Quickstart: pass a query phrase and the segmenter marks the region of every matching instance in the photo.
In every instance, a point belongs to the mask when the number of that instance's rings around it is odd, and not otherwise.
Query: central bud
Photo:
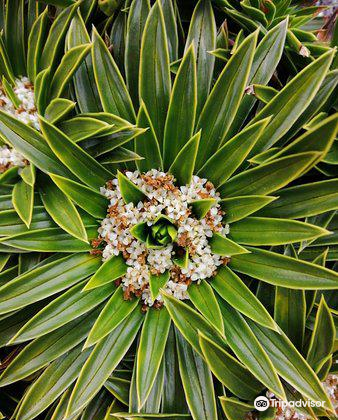
[[[170,243],[174,242],[177,236],[177,230],[174,224],[164,217],[160,217],[160,218],[155,224],[151,226],[149,236],[148,235],[149,240],[148,244],[154,247],[160,248],[169,244]]]
[[[130,233],[137,239],[142,242],[145,242],[147,248],[160,249],[175,241],[177,237],[177,228],[174,223],[171,219],[164,215],[160,214],[153,222],[145,222],[137,224],[130,229]]]

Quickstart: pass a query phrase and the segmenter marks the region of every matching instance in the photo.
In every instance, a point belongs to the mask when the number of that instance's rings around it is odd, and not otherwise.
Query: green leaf
[[[264,387],[244,366],[236,359],[226,351],[210,339],[199,333],[199,341],[205,359],[209,367],[218,380],[235,395],[245,400],[250,400],[256,397],[261,392]]]
[[[122,147],[118,147],[112,151],[104,154],[99,157],[98,159],[100,163],[105,164],[114,164],[126,162],[130,162],[134,161],[136,163],[144,160],[143,157],[132,151],[126,148]]]
[[[12,199],[13,205],[16,211],[25,224],[29,228],[32,219],[34,198],[34,191],[33,187],[27,184],[23,179],[15,184],[12,195]]]
[[[27,227],[14,209],[6,210],[0,212],[0,236],[13,235],[29,231]],[[33,207],[33,211],[32,220],[30,226],[30,230],[49,228],[57,227],[56,226],[42,206]]]
[[[67,85],[71,80],[74,74],[84,59],[90,51],[92,45],[88,44],[83,44],[72,48],[66,52],[61,61],[53,76],[51,83],[50,90],[50,94],[52,98],[57,98],[62,96]]]
[[[266,208],[259,210],[257,214],[260,216],[276,217],[293,218],[300,218],[312,216],[331,210],[335,210],[338,206],[338,179],[332,179],[330,180],[322,181],[306,184],[298,185],[278,191],[278,200],[267,205]]]
[[[148,112],[144,103],[142,101],[137,118],[137,127],[147,128],[149,129],[139,136],[135,144],[135,150],[140,156],[144,157],[144,160],[136,162],[137,167],[140,172],[145,172],[154,168],[163,169],[163,164],[159,144],[155,131]]]
[[[119,256],[113,256],[104,262],[91,278],[83,290],[90,290],[95,288],[100,287],[117,279],[125,274],[127,270],[127,266],[123,258],[120,254]]]
[[[257,99],[265,104],[269,102],[278,94],[278,90],[275,89],[269,86],[254,84],[253,86],[252,84],[253,92],[253,93]]]
[[[75,144],[58,129],[43,118],[40,117],[41,128],[47,141],[51,148],[61,161],[82,181],[89,186],[95,189],[98,189],[106,183],[112,176],[110,172],[108,171],[93,158],[85,152],[77,145]]]
[[[0,242],[5,245],[23,250],[41,252],[87,252],[92,250],[90,245],[73,237],[59,228],[44,228],[32,231],[28,231],[5,238],[1,238]],[[86,233],[89,234],[91,239],[97,237],[97,226],[90,226],[85,229],[89,231]]]
[[[141,334],[137,354],[137,365],[136,378],[138,402],[139,409],[143,407],[150,393],[155,381],[163,356],[171,322],[169,314],[165,307],[164,308],[158,309],[149,308],[146,315]]]
[[[155,275],[150,274],[149,279],[149,283],[151,295],[152,300],[154,301],[157,297],[161,288],[163,288],[167,283],[170,277],[170,273],[168,270],[167,272],[155,276]]]
[[[260,121],[255,124],[244,129],[233,138],[225,143],[215,154],[211,156],[198,172],[198,175],[205,177],[213,183],[216,188],[223,184],[245,160],[252,148],[259,138],[264,129],[270,120],[268,117],[264,120]]]
[[[7,113],[0,111],[0,133],[12,146],[38,168],[44,172],[49,172],[68,177],[73,178],[73,175],[57,158],[46,142],[43,136],[36,130],[21,122]]]
[[[223,142],[227,131],[235,116],[245,89],[251,66],[255,49],[258,33],[256,32],[247,37],[240,46],[227,63],[213,88],[204,106],[197,124],[197,129],[202,129],[201,144],[197,158],[196,165],[198,169],[202,167],[206,160],[211,157]]]
[[[77,103],[81,112],[97,112],[102,110],[100,100],[95,81],[92,58],[91,54],[87,56],[73,76],[73,84]],[[67,34],[66,45],[67,49],[70,49],[76,46],[89,43],[90,39],[84,22],[79,10],[72,20]]]
[[[213,206],[217,203],[216,199],[201,199],[199,200],[195,200],[189,203],[189,207],[190,206],[193,213],[198,219],[201,219],[206,216],[206,215]]]
[[[190,139],[180,151],[172,164],[169,169],[169,171],[175,178],[178,184],[183,186],[190,183],[194,172],[195,164],[201,136],[201,132],[199,132]]]
[[[179,43],[178,34],[178,27],[177,29],[178,24],[177,20],[179,19],[177,16],[178,12],[175,4],[168,0],[161,0],[163,10],[163,14],[165,22],[166,31],[168,43],[168,50],[169,54],[170,62],[177,60],[178,56],[178,41]]]
[[[74,142],[77,143],[83,140],[94,138],[99,138],[99,141],[102,141],[101,137],[112,134],[120,130],[114,124],[110,124],[105,121],[92,117],[82,115],[74,117],[59,124],[59,129],[68,137]]]
[[[130,179],[119,171],[118,170],[118,175],[117,175],[119,186],[121,193],[123,199],[126,204],[130,203],[134,203],[134,205],[137,205],[140,201],[144,201],[146,197],[146,196],[143,191],[136,186]]]
[[[80,352],[82,347],[78,346],[53,362],[38,378],[28,390],[23,399],[19,407],[17,415],[23,420],[31,420],[51,405],[76,379],[79,371],[89,355],[89,351]]]
[[[1,84],[5,94],[10,101],[12,102],[13,106],[17,109],[20,107],[21,103],[21,102],[15,93],[13,88],[12,86],[3,75],[2,78]]]
[[[260,280],[265,281],[273,285],[291,288],[316,290],[317,289],[334,289],[338,288],[338,274],[331,270],[305,261],[301,261],[287,256],[278,254],[270,251],[248,247],[250,254],[241,255],[232,257],[230,264],[231,268],[241,273],[246,274]]]
[[[297,120],[293,125],[291,129],[287,132],[281,140],[282,144],[290,139],[322,109],[326,109],[327,104],[332,96],[333,92],[336,87],[338,83],[338,69],[334,69],[326,74],[325,78],[315,96],[312,100],[308,106]]]
[[[170,295],[165,293],[162,291],[162,296],[166,307],[175,325],[184,337],[201,356],[202,354],[198,339],[198,331],[211,338],[218,343],[224,344],[223,339],[210,324],[209,322],[196,311],[186,304],[181,301],[176,299]]]
[[[150,9],[150,4],[149,0],[136,0],[131,2],[130,8],[128,14],[125,53],[125,70],[128,88],[135,107],[137,106],[139,98],[138,92],[139,76],[141,41],[142,36],[147,17]]]
[[[176,340],[179,363],[180,372],[186,399],[189,408],[194,420],[213,420],[217,418],[216,403],[212,376],[208,366],[203,360],[185,340],[181,334],[176,330]]]
[[[313,332],[312,332],[306,359],[310,366],[318,373],[332,353],[334,349],[334,343],[336,335],[336,329],[334,323],[334,321],[329,308],[326,303],[323,294],[322,296],[317,311]]]
[[[37,77],[36,77],[34,89],[35,89],[35,102],[37,110],[40,115],[43,115],[47,106],[48,100],[48,96],[51,79],[51,67],[47,67],[47,68],[38,73]]]
[[[28,164],[30,165],[25,166],[20,173],[21,178],[23,179],[25,183],[32,187],[34,187],[35,182],[36,178],[36,169],[34,165],[32,164]]]
[[[275,368],[282,378],[284,379],[304,396],[309,398],[314,401],[325,401],[326,408],[331,408],[331,403],[318,378],[308,364],[296,349],[286,335],[282,331],[278,332],[268,330],[263,327],[256,324],[249,320],[250,327],[269,356]]]
[[[70,6],[62,11],[56,18],[53,23],[49,31],[49,34],[44,46],[42,53],[39,60],[39,69],[42,70],[50,66],[54,66],[63,47],[65,37],[70,23],[77,10],[79,3],[75,3],[74,5]]]
[[[110,284],[92,291],[86,292],[83,291],[83,282],[77,284],[52,301],[28,321],[15,335],[11,340],[11,344],[24,342],[44,335],[60,327],[85,313],[90,311],[110,296],[114,289],[114,286]]]
[[[135,114],[131,99],[121,74],[113,58],[101,37],[94,28],[92,36],[93,47],[92,50],[92,56],[93,66],[96,83],[104,112],[108,112],[115,114],[132,122],[135,121]]]
[[[249,369],[254,376],[276,395],[284,399],[285,397],[282,385],[278,377],[274,366],[264,350],[260,343],[250,329],[246,321],[241,314],[224,301],[220,302],[220,306],[223,318],[226,337],[226,341],[229,346],[242,363]]]
[[[164,380],[162,394],[162,411],[167,412],[172,411],[178,413],[184,413],[188,412],[188,407],[186,403],[185,397],[181,380],[179,370],[179,365],[175,339],[175,328],[172,323],[167,340],[164,357]]]
[[[308,153],[301,153],[281,158],[276,160],[245,171],[235,176],[223,184],[219,189],[221,195],[226,198],[239,195],[249,195],[253,194],[264,195],[268,194],[286,185],[299,176],[312,162],[318,158],[318,153],[306,152]]]
[[[239,277],[231,270],[225,266],[218,270],[216,275],[211,279],[210,284],[222,298],[239,311],[256,322],[268,328],[276,329],[276,324],[268,312],[263,305]]]
[[[88,213],[94,217],[99,219],[103,219],[107,212],[107,208],[109,203],[107,198],[95,191],[88,187],[63,177],[54,174],[50,174],[51,178],[58,187],[73,201],[80,207],[84,209]]]
[[[96,271],[100,263],[100,258],[87,254],[74,254],[62,258],[32,270],[19,276],[1,287],[0,310],[1,314],[16,310],[55,294],[77,283],[91,274]]]
[[[209,244],[213,253],[223,256],[230,257],[233,255],[236,255],[251,252],[229,239],[216,232],[214,232],[212,237],[209,240]]]
[[[131,227],[129,231],[131,235],[135,236],[133,237],[135,238],[142,242],[146,242],[147,241],[148,231],[148,227],[147,222],[141,222],[137,224],[136,224]]]
[[[280,287],[276,287],[275,295],[274,318],[279,327],[285,332],[297,349],[301,350],[303,346],[305,327],[306,306],[305,293],[303,290],[297,290]]]
[[[10,61],[4,42],[3,36],[1,36],[0,39],[0,68],[1,74],[3,74],[13,85],[15,82],[15,76],[13,72],[12,65],[11,67]]]
[[[34,83],[38,70],[39,59],[41,56],[42,51],[47,27],[48,17],[48,11],[46,8],[45,11],[38,16],[33,25],[28,38],[27,55],[27,73],[30,80]]]
[[[158,0],[150,10],[144,29],[142,39],[140,59],[139,88],[140,99],[145,103],[157,137],[162,148],[164,127],[168,106],[171,86],[168,47],[163,14],[161,4]]]
[[[62,98],[55,98],[50,102],[45,111],[44,117],[48,120],[54,124],[60,121],[61,120],[72,111],[75,107],[75,103],[72,101],[68,99]]]
[[[24,9],[25,5],[23,0],[13,0],[6,4],[5,27],[5,36],[6,48],[10,57],[12,66],[15,74],[18,76],[26,73],[24,34],[24,30],[25,26],[24,21],[24,16],[25,12]]]
[[[113,295],[109,300],[102,310],[89,334],[84,346],[84,349],[91,346],[105,337],[112,331],[132,312],[138,307],[139,299],[135,299],[125,300],[122,287],[118,287]]]
[[[225,397],[219,397],[220,399],[221,405],[226,416],[228,420],[235,420],[239,417],[244,419],[246,415],[254,409],[253,405],[248,404],[238,400],[232,397],[233,398]]]
[[[271,202],[277,199],[277,197],[257,195],[251,195],[247,196],[239,196],[232,198],[227,198],[223,199],[219,202],[221,206],[225,213],[224,220],[226,223],[230,223],[235,222],[242,219],[259,210],[263,207],[267,205]]]
[[[188,291],[188,295],[193,304],[210,323],[212,325],[222,334],[224,334],[224,328],[221,315],[220,309],[218,303],[211,287],[205,280],[202,280],[200,284],[193,284],[189,286]]]
[[[163,146],[164,164],[165,168],[169,168],[180,151],[193,135],[195,120],[197,101],[196,69],[194,49],[192,44],[188,49],[183,58],[175,78],[165,125]]]
[[[280,157],[303,152],[312,151],[322,153],[321,157],[325,157],[325,156],[331,147],[336,137],[338,126],[338,115],[335,114],[318,123],[312,128],[285,147],[279,152],[275,154],[267,160],[275,159]],[[319,136],[323,141],[317,141]],[[318,158],[317,164],[320,160]]]
[[[131,312],[136,311],[139,304],[139,299],[124,300],[124,293],[122,287],[118,287],[113,295],[102,310],[89,334],[84,347],[85,348],[92,346],[105,337],[121,324],[121,323]]]
[[[97,315],[97,309],[76,319],[57,330],[50,333],[29,343],[8,366],[1,376],[0,381],[1,386],[5,386],[12,383],[27,377],[37,371],[64,354],[79,344],[86,336],[93,322]]]
[[[94,397],[114,370],[125,354],[134,340],[143,320],[143,316],[140,310],[134,310],[110,335],[96,345],[91,354],[82,368],[70,399],[67,410],[67,415],[74,413],[84,406]]]
[[[332,61],[334,53],[333,51],[328,51],[312,63],[306,67],[283,88],[255,117],[250,124],[272,115],[273,117],[253,149],[253,154],[263,151],[275,144],[294,124],[315,96],[326,75]]]
[[[216,33],[217,29],[214,15],[212,5],[210,0],[199,0],[194,10],[190,23],[186,44],[186,50],[192,44],[194,45],[195,51],[197,74],[197,84],[198,88],[197,93],[197,104],[196,115],[199,115],[207,99],[212,81],[215,59],[213,55],[208,52],[216,49]]]
[[[41,185],[41,199],[47,212],[48,212],[54,221],[64,230],[76,238],[88,243],[87,233],[82,220],[75,206],[71,201],[49,178],[45,177]]]
[[[240,221],[231,224],[231,230],[229,237],[237,243],[247,245],[280,245],[297,242],[308,239],[314,239],[329,234],[328,231],[320,227],[307,223],[285,219],[276,219],[260,217],[248,217]]]

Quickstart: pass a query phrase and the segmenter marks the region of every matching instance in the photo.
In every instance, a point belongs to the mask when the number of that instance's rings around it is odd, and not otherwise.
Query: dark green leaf
[[[173,174],[178,184],[182,186],[186,185],[190,183],[194,172],[195,165],[199,144],[200,142],[201,132],[199,132],[190,139],[180,151],[172,164],[169,169],[169,173]]]
[[[136,376],[138,403],[139,409],[143,407],[150,393],[155,381],[156,376],[159,370],[164,352],[170,325],[170,316],[168,312],[165,308],[157,309],[149,308],[146,315],[140,338],[137,355],[137,370]]]
[[[255,248],[247,247],[251,253],[232,257],[230,267],[234,270],[261,280],[265,281],[274,285],[291,288],[308,289],[334,289],[338,288],[338,274],[331,270],[305,261],[301,261],[296,259],[269,251]]]
[[[169,58],[165,28],[165,24],[161,4],[161,2],[156,2],[151,9],[146,22],[142,38],[140,61],[139,90],[140,99],[142,99],[145,104],[154,127],[155,132],[161,147],[163,142],[163,134],[171,87],[169,63]]]
[[[148,128],[142,135],[138,137],[137,141],[135,143],[135,151],[141,156],[145,159],[137,162],[136,163],[137,167],[141,172],[145,172],[154,168],[162,169],[163,166],[159,143],[147,110],[144,103],[142,101],[137,118],[137,127]]]
[[[88,213],[97,218],[102,219],[105,217],[107,211],[108,203],[108,199],[99,193],[92,189],[88,187],[81,184],[75,182],[71,180],[54,174],[50,174],[50,176],[57,186],[73,201],[80,207],[84,209]]]
[[[86,254],[76,254],[68,256],[62,258],[23,274],[1,287],[0,309],[0,313],[7,313],[43,299],[61,291],[71,286],[90,275],[99,267],[100,261],[99,257]]]
[[[256,322],[268,328],[276,329],[276,325],[272,318],[261,302],[256,297],[240,278],[227,267],[223,267],[217,271],[216,276],[211,279],[210,284],[222,298],[239,311]]]
[[[97,393],[114,370],[129,348],[133,341],[140,327],[143,320],[142,312],[138,310],[134,310],[110,335],[96,345],[80,372],[79,376],[71,396],[67,410],[68,415],[74,413],[87,404]]]
[[[306,152],[308,153],[301,153],[281,158],[266,164],[261,165],[243,172],[235,176],[223,184],[219,189],[221,195],[227,198],[230,196],[258,194],[265,195],[270,193],[286,185],[299,176],[312,162],[318,158],[318,153]]]
[[[51,148],[61,161],[80,179],[89,186],[95,189],[98,189],[106,183],[111,177],[111,173],[108,171],[93,158],[85,152],[77,145],[75,144],[58,129],[43,118],[40,118],[41,128],[47,141]]]
[[[104,262],[91,278],[83,290],[88,290],[96,288],[104,285],[113,281],[117,279],[125,274],[127,270],[127,266],[123,258],[120,254],[119,256],[113,256]]]
[[[87,233],[82,220],[76,208],[72,202],[49,178],[45,177],[41,185],[41,198],[45,208],[55,222],[64,230],[76,238],[88,243]]]
[[[231,225],[229,237],[237,243],[247,245],[280,245],[297,242],[308,239],[314,239],[330,233],[328,231],[320,227],[307,223],[285,219],[276,219],[260,217],[248,217]]]
[[[169,105],[168,114],[166,120],[164,135],[163,151],[164,157],[164,164],[165,168],[169,168],[174,161],[177,155],[189,140],[193,134],[195,119],[197,100],[196,70],[194,50],[193,45],[191,45],[183,58],[177,73],[175,79]]]
[[[93,31],[93,41],[92,56],[93,66],[96,83],[104,112],[108,112],[115,114],[132,122],[135,120],[135,114],[131,100],[121,74],[114,60],[104,42],[95,29]]]
[[[131,312],[139,310],[136,308],[139,304],[138,299],[124,300],[124,295],[122,287],[116,289],[114,294],[107,303],[102,310],[89,334],[84,347],[89,347],[101,340],[114,330]]]
[[[255,32],[247,37],[233,55],[223,70],[212,90],[204,106],[197,124],[197,129],[202,129],[201,144],[198,155],[196,165],[198,169],[202,167],[206,160],[211,157],[223,142],[226,134],[235,116],[245,89],[251,66],[255,49],[258,34]]]
[[[194,350],[181,334],[177,330],[176,337],[177,348],[180,372],[187,403],[194,420],[213,420],[217,418],[216,409],[216,404],[212,376],[208,366],[199,355]]]
[[[189,297],[194,305],[209,322],[222,334],[224,334],[224,328],[221,315],[220,309],[217,301],[213,291],[210,285],[203,279],[200,284],[194,284],[190,285],[188,289],[188,293]]]
[[[248,196],[239,196],[232,198],[226,198],[221,200],[220,204],[222,208],[225,212],[224,221],[228,223],[235,222],[244,218],[255,212],[265,206],[276,199],[277,197],[257,195],[250,195]]]
[[[208,96],[212,80],[214,67],[215,57],[208,52],[216,49],[216,24],[212,6],[210,0],[200,0],[195,7],[190,23],[189,31],[186,43],[186,50],[193,43],[195,50],[197,73],[197,83],[198,87],[197,94],[197,115],[199,115],[203,107]]]
[[[230,257],[233,255],[244,254],[249,252],[248,250],[229,239],[214,231],[213,235],[209,241],[209,244],[213,253],[218,254],[222,256]]]
[[[207,363],[213,373],[222,384],[237,396],[245,400],[250,400],[259,394],[262,390],[264,386],[235,358],[210,339],[201,334],[199,335],[200,345]]]

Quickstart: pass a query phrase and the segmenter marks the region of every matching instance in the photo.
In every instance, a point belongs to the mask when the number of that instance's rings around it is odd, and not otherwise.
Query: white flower
[[[0,110],[1,110],[11,115],[22,122],[33,127],[38,130],[40,129],[39,125],[38,116],[35,106],[34,97],[34,91],[33,86],[27,77],[23,77],[15,80],[15,84],[13,88],[14,92],[21,103],[19,108],[16,108],[12,102],[7,96],[4,88],[0,86]],[[0,165],[4,167],[3,171],[12,166],[24,167],[27,163],[22,155],[13,148],[6,145],[0,146]]]

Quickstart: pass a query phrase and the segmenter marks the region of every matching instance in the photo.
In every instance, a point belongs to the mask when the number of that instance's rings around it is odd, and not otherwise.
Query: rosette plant
[[[73,112],[62,119],[52,119],[40,111],[38,131],[0,110],[0,135],[38,169],[36,179],[40,200],[35,203],[31,225],[8,223],[11,202],[0,213],[1,250],[11,255],[0,285],[0,343],[11,350],[0,383],[6,395],[16,383],[30,382],[12,415],[18,420],[30,420],[39,416],[53,419],[144,418],[238,419],[239,406],[249,411],[256,396],[268,391],[285,400],[290,389],[307,399],[325,401],[325,409],[319,415],[330,416],[335,408],[320,381],[324,379],[321,369],[333,355],[333,337],[323,340],[328,349],[316,352],[319,326],[311,326],[317,309],[315,291],[329,299],[329,291],[337,289],[338,275],[318,260],[313,262],[298,259],[299,254],[331,233],[311,218],[337,209],[336,180],[312,182],[311,171],[328,153],[337,135],[337,114],[330,115],[306,126],[330,99],[336,82],[329,71],[335,52],[331,49],[307,66],[267,100],[265,105],[257,105],[255,97],[246,94],[247,86],[268,84],[278,66],[287,33],[287,20],[283,20],[261,37],[257,31],[247,37],[235,49],[225,66],[215,68],[215,57],[208,53],[216,42],[216,23],[210,2],[205,0],[198,2],[187,33],[185,45],[179,41],[175,10],[172,3],[158,1],[151,5],[143,0],[134,0],[125,12],[128,13],[123,61],[118,65],[102,37],[94,27],[90,38],[80,10],[72,17],[64,44],[67,53],[85,44],[89,52],[71,74],[71,84],[61,94],[76,103]],[[290,334],[281,306],[272,314],[264,290],[277,290],[280,302],[295,291],[310,316],[306,333],[313,327],[308,353],[288,338]],[[333,306],[330,310],[322,299],[316,317],[326,310],[331,323]],[[323,83],[330,74],[333,81],[321,95]],[[39,217],[35,216],[35,205],[41,209]],[[21,255],[17,268],[15,253]]]

